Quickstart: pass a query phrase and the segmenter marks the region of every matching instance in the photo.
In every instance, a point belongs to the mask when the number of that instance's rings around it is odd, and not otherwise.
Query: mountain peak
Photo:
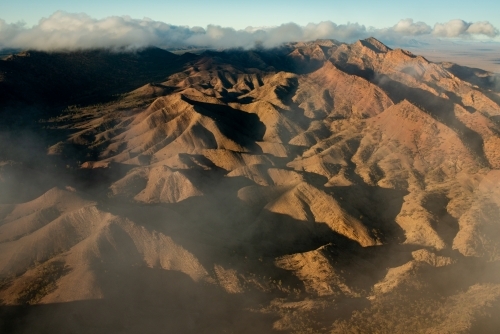
[[[369,48],[375,52],[380,53],[386,53],[392,49],[388,47],[380,41],[377,39],[373,37],[369,37],[369,38],[362,40],[359,41],[362,45]]]

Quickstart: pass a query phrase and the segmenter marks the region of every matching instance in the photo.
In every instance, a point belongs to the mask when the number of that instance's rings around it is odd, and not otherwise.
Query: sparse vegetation
[[[399,333],[412,333],[416,334],[423,333],[442,323],[448,316],[448,311],[445,305],[445,299],[426,293],[420,293],[416,291],[406,290],[400,290],[384,296],[379,296],[369,304],[370,306],[362,310],[354,311],[348,319],[344,320],[337,320],[334,324],[330,334],[360,334],[371,333],[376,334]]]
[[[35,273],[25,282],[25,285],[18,295],[17,302],[21,304],[35,304],[48,294],[54,291],[57,287],[57,280],[66,274],[70,269],[61,261],[52,261],[39,266],[35,269]]]

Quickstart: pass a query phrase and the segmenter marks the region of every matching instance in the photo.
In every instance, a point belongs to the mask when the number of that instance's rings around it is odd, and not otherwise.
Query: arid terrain
[[[500,50],[500,44],[496,43],[479,42],[475,43],[458,43],[448,42],[441,40],[428,43],[412,40],[404,46],[413,53],[421,55],[433,62],[455,63],[477,69],[481,69],[496,73],[500,73],[500,60],[499,56]]]
[[[447,62],[435,63],[403,49],[391,49],[372,37],[349,44],[331,40],[287,44],[275,49],[205,51],[198,55],[187,52],[179,55],[154,47],[138,51],[23,52],[0,60],[0,333],[498,333],[500,306],[500,75]]]

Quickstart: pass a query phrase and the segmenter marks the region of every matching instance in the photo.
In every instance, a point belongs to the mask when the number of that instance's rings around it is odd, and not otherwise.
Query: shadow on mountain
[[[405,239],[403,229],[394,221],[400,212],[404,202],[404,198],[408,193],[408,191],[362,185],[352,185],[343,187],[326,187],[324,190],[334,197],[342,206],[342,208],[352,216],[357,218],[369,229],[376,232],[376,236],[384,243],[393,243],[401,242]]]
[[[255,141],[262,141],[266,128],[257,115],[237,110],[225,105],[219,105],[196,101],[183,96],[182,99],[187,102],[195,106],[195,110],[199,113],[210,118],[215,121],[219,130],[228,138],[240,145],[255,151],[259,152],[259,146],[255,144]]]
[[[99,271],[97,279],[101,284],[104,298],[100,300],[90,300],[55,304],[12,306],[0,306],[0,332],[5,333],[107,333],[222,333],[227,332],[250,333],[271,333],[273,317],[249,310],[258,306],[262,296],[241,294],[229,294],[215,285],[191,281],[190,277],[182,273],[148,268],[128,268],[115,271],[105,270]]]
[[[165,50],[151,47],[137,52],[115,52],[108,50],[91,50],[70,52],[52,52],[26,51],[0,62],[0,73],[6,73],[5,78],[0,83],[0,90],[5,98],[0,100],[0,107],[15,101],[23,101],[27,104],[36,103],[42,103],[50,105],[92,104],[105,102],[114,99],[116,95],[125,93],[151,82],[163,82],[168,75],[181,71],[187,62],[194,60],[198,57],[178,56]],[[9,73],[16,73],[16,76],[10,76]]]
[[[402,83],[395,81],[384,75],[377,75],[372,81],[384,90],[395,103],[399,103],[405,99],[412,103],[442,123],[455,130],[465,145],[470,146],[470,150],[476,155],[482,165],[489,166],[489,162],[485,155],[483,148],[484,144],[481,135],[465,126],[461,121],[457,119],[454,113],[454,106],[452,101],[442,98],[424,90],[407,86]]]
[[[291,64],[285,56],[286,52],[284,48],[275,48],[270,51],[261,49],[263,50],[256,49],[247,51],[240,49],[231,49],[218,52],[219,51],[208,51],[202,54],[202,56],[214,57],[223,60],[223,62],[228,63],[238,68],[257,69],[264,71],[285,71],[290,70]]]
[[[470,334],[497,334],[500,327],[500,317],[497,315],[500,314],[500,300],[498,300],[493,303],[487,308],[481,312],[481,313],[473,322],[470,329]]]
[[[249,184],[249,180],[243,177],[223,178],[215,189],[201,197],[192,197],[178,203],[150,205],[130,203],[126,205],[115,203],[101,209],[126,218],[152,231],[156,231],[169,236],[173,241],[193,254],[205,268],[212,268],[217,264],[243,272],[261,273],[265,275],[273,274],[280,277],[287,282],[295,282],[295,278],[291,277],[291,273],[284,272],[273,265],[274,258],[285,255],[311,251],[330,243],[341,252],[359,252],[362,247],[358,243],[335,232],[325,223],[315,222],[313,215],[309,221],[297,220],[288,215],[268,211],[259,206],[252,206],[236,197],[238,189]]]
[[[478,86],[486,90],[490,89],[495,92],[500,92],[500,75],[491,73],[487,71],[481,69],[468,67],[455,64],[449,64],[445,69],[450,72],[457,77],[462,80]]]
[[[446,196],[444,193],[431,193],[426,195],[421,205],[436,219],[437,223],[435,227],[436,231],[444,241],[448,244],[452,244],[455,237],[459,231],[458,219],[457,219],[450,215],[446,209],[450,200]]]
[[[331,62],[335,65],[333,66],[338,66],[342,71],[348,74],[357,76],[365,79],[369,81],[373,80],[375,77],[375,73],[373,69],[369,68],[360,68],[358,65],[349,63],[338,64],[331,60]]]
[[[460,261],[452,265],[435,268],[428,268],[427,270],[429,277],[428,281],[435,292],[444,295],[452,295],[458,291],[463,291],[477,284],[496,284],[500,283],[500,261],[488,262],[483,259],[468,257],[460,257]]]

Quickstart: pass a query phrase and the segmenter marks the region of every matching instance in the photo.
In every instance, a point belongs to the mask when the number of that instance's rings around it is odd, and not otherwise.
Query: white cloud
[[[110,17],[100,20],[94,19],[85,14],[77,14],[62,12],[56,12],[48,18],[41,19],[39,24],[31,28],[19,27],[19,24],[6,24],[5,21],[0,21],[0,42],[4,47],[37,49],[42,50],[65,49],[69,50],[93,48],[121,48],[125,47],[136,48],[160,44],[167,40],[173,44],[179,44],[192,35],[200,32],[196,28],[192,30],[186,27],[173,26],[165,23],[146,19],[139,20],[128,17]]]
[[[327,38],[332,38],[344,41],[348,41],[366,37],[369,35],[365,27],[356,23],[343,25],[338,25],[329,21],[316,24],[311,23],[304,27],[302,27],[294,23],[289,23],[274,27],[255,28],[249,27],[244,30],[236,30],[232,28],[225,28],[213,25],[209,25],[204,34],[197,34],[190,37],[184,42],[188,44],[200,46],[208,46],[220,48],[236,47],[251,48],[258,44],[264,47],[274,47],[286,42],[299,41],[306,41]]]
[[[129,48],[134,49],[148,46],[173,47],[182,47],[187,45],[220,48],[242,47],[251,48],[257,45],[265,47],[274,47],[286,42],[311,40],[329,38],[347,42],[372,36],[376,37],[387,43],[396,43],[413,36],[465,37],[470,38],[474,35],[485,35],[492,38],[499,35],[499,31],[488,22],[468,23],[462,20],[453,20],[446,23],[438,23],[432,28],[424,22],[415,22],[411,19],[402,20],[392,27],[383,29],[368,28],[358,23],[338,24],[328,21],[300,26],[294,23],[289,23],[274,27],[247,28],[242,31],[210,24],[206,29],[199,27],[176,26],[146,18],[137,20],[127,16],[115,16],[102,19],[95,19],[85,14],[69,13],[58,11],[29,29],[21,23],[9,24],[0,19],[0,48],[15,48],[45,50],[70,50],[96,48]]]
[[[432,28],[424,22],[414,22],[413,19],[407,18],[409,19],[400,20],[396,25],[392,27],[392,31],[407,36],[416,36],[421,35],[428,34],[432,32]]]
[[[496,28],[490,23],[486,21],[482,21],[484,22],[477,22],[473,23],[468,27],[467,32],[467,33],[472,34],[480,34],[485,35],[489,37],[495,37],[499,35],[499,30]]]
[[[459,19],[455,19],[450,21],[446,23],[436,23],[432,32],[434,35],[442,37],[457,37],[464,34],[468,30],[469,24],[464,21]]]
[[[437,23],[434,27],[432,33],[437,36],[446,37],[457,37],[475,35],[485,35],[492,38],[499,35],[499,31],[490,23],[486,21],[471,23],[469,23],[459,19],[455,19],[450,21],[446,23]]]

